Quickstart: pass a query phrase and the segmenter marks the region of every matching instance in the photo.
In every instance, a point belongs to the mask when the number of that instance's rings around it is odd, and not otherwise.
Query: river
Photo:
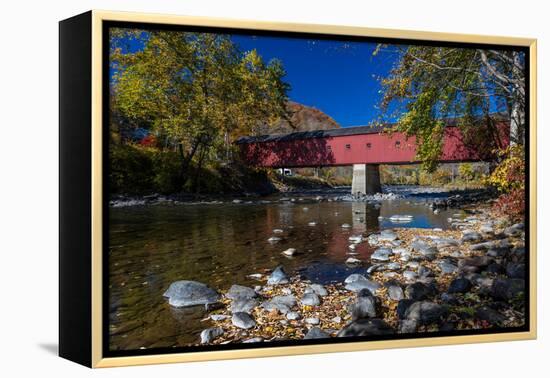
[[[351,256],[366,261],[374,249],[364,242],[350,255],[348,238],[352,235],[365,234],[394,227],[448,228],[447,219],[455,215],[456,211],[442,210],[436,214],[425,203],[433,198],[445,196],[444,192],[408,187],[385,189],[398,194],[401,198],[374,202],[358,202],[342,200],[349,188],[292,194],[280,194],[259,199],[210,204],[150,205],[109,208],[109,254],[110,346],[111,350],[182,346],[197,342],[200,331],[206,327],[204,309],[199,307],[179,309],[171,308],[162,295],[171,282],[178,280],[196,280],[223,291],[235,283],[254,287],[259,282],[248,276],[255,273],[264,273],[282,264],[288,273],[299,273],[306,279],[319,283],[342,281],[350,273],[364,271],[368,266],[348,267],[344,261]],[[414,217],[410,223],[393,223],[388,218],[398,214],[408,214]],[[290,258],[280,253],[288,248],[296,248],[297,254]],[[278,236],[281,241],[269,243],[268,238]],[[351,228],[343,228],[342,224],[349,224]],[[322,200],[316,199],[321,194]]]

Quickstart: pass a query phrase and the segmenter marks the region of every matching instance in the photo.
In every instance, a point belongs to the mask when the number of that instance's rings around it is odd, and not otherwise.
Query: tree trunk
[[[514,85],[512,91],[512,102],[510,118],[510,145],[517,145],[515,144],[524,145],[524,136],[525,114],[523,101],[524,97],[522,92],[522,88],[517,85]],[[518,52],[514,52],[513,55],[514,60],[513,71],[513,77],[519,77],[523,74],[520,67],[522,66],[520,56]]]
[[[179,174],[179,178],[182,188],[186,183],[187,179],[187,175],[191,160],[192,160],[200,144],[198,141],[195,141],[192,146],[191,150],[186,156],[183,150],[183,143],[178,144],[178,149],[181,161],[180,173]]]
[[[206,155],[207,147],[203,145],[199,153],[199,159],[194,177],[193,184],[193,190],[196,194],[200,193],[200,181],[202,170],[202,166]]]

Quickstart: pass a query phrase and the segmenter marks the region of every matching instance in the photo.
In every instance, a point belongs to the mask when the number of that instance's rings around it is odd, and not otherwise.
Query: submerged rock
[[[168,298],[170,305],[174,307],[183,307],[199,305],[207,305],[217,303],[221,296],[214,290],[201,282],[182,280],[173,282],[163,296]]]
[[[268,285],[285,284],[289,282],[288,276],[287,275],[283,269],[282,266],[278,266],[271,274],[268,279],[267,283]]]
[[[281,238],[276,236],[273,236],[269,238],[266,240],[270,243],[276,243],[282,240]]]
[[[414,217],[411,215],[393,215],[388,218],[391,222],[398,223],[408,223],[412,221]]]

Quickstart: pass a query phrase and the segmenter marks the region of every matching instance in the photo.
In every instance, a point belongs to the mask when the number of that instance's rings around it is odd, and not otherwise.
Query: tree
[[[116,29],[111,36],[111,61],[114,110],[124,116],[129,122],[137,124],[148,124],[155,134],[161,148],[177,148],[180,156],[182,186],[188,178],[188,171],[192,160],[196,159],[199,170],[205,160],[216,155],[216,151],[224,148],[228,158],[231,141],[237,133],[250,133],[258,124],[272,122],[275,118],[285,117],[288,86],[283,80],[285,72],[280,62],[274,61],[266,65],[256,51],[242,53],[232,41],[229,35],[202,33]]]
[[[417,155],[427,171],[433,172],[438,165],[437,161],[441,153],[445,125],[444,118],[450,117],[457,118],[467,142],[472,144],[490,141],[497,141],[499,134],[495,127],[494,112],[506,112],[510,119],[510,135],[512,144],[523,144],[525,131],[525,57],[522,52],[448,47],[438,47],[410,45],[405,47],[391,46],[398,59],[388,75],[381,80],[383,94],[381,102],[381,108],[385,118],[397,118],[396,130],[403,132],[408,136],[417,136]],[[375,56],[381,49],[387,49],[388,45],[379,45],[375,52]]]

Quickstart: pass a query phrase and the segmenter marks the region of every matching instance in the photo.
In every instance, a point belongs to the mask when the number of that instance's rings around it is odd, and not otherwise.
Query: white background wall
[[[0,43],[0,131],[0,214],[2,222],[0,233],[0,372],[3,377],[34,376],[80,377],[84,376],[181,377],[234,376],[281,377],[307,376],[324,377],[371,376],[442,377],[496,377],[541,376],[548,373],[550,350],[547,307],[549,281],[548,232],[550,224],[544,210],[550,211],[549,200],[545,195],[549,189],[547,165],[550,161],[548,122],[550,47],[549,10],[544,8],[545,1],[472,0],[448,1],[395,0],[379,1],[318,0],[314,1],[286,0],[265,1],[227,0],[158,0],[46,1],[6,0],[1,2]],[[57,331],[57,264],[58,118],[58,20],[92,9],[137,11],[307,23],[319,23],[436,31],[533,37],[539,38],[539,194],[539,296],[539,339],[535,341],[377,351],[294,357],[109,369],[94,372],[56,357]]]

